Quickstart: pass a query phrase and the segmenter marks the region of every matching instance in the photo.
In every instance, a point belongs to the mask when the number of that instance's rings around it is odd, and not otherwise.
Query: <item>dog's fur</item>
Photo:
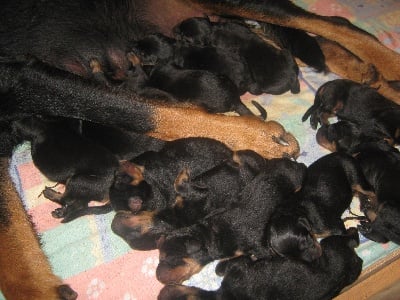
[[[392,63],[399,60],[399,55],[386,47],[370,34],[336,18],[319,16],[308,12],[287,1],[262,2],[254,1],[239,2],[226,0],[217,1],[184,1],[180,0],[166,1],[127,1],[122,4],[111,1],[48,1],[2,1],[1,7],[4,15],[0,22],[0,55],[20,59],[22,64],[1,64],[1,126],[2,130],[1,137],[5,139],[2,151],[2,177],[1,188],[7,191],[1,199],[2,215],[11,220],[1,224],[1,240],[13,245],[18,238],[18,234],[13,238],[7,234],[16,224],[22,237],[32,229],[17,222],[23,218],[22,207],[16,208],[18,214],[12,214],[17,197],[7,171],[8,161],[15,143],[10,140],[8,121],[35,114],[52,115],[79,118],[130,129],[168,140],[185,137],[202,135],[223,141],[236,150],[243,149],[252,149],[268,158],[281,156],[286,153],[292,156],[298,155],[298,143],[276,122],[263,122],[257,118],[218,116],[208,114],[194,107],[167,106],[158,102],[146,101],[134,94],[97,87],[81,77],[90,79],[94,73],[90,65],[92,58],[101,63],[101,71],[117,82],[125,78],[130,67],[124,53],[130,40],[155,32],[171,35],[173,27],[189,17],[209,15],[227,15],[290,27],[312,33],[336,42],[347,49],[361,62],[375,66],[378,75],[373,83],[383,87],[388,86],[386,82],[399,80],[400,65]],[[58,293],[61,280],[49,274],[45,260],[37,266],[37,259],[28,259],[18,268],[9,267],[10,262],[18,261],[17,257],[26,257],[26,247],[15,246],[13,254],[15,258],[1,263],[0,288],[7,299],[73,299],[69,293]],[[49,279],[36,282],[36,276],[22,282],[18,278],[27,278],[25,271],[33,269]],[[31,55],[47,65],[25,65]],[[340,62],[324,52],[328,66]],[[283,145],[273,141],[284,136],[288,143]],[[38,243],[32,243],[28,246],[35,251],[40,252]],[[345,68],[338,71],[345,77],[349,76]],[[398,93],[390,99],[399,102]],[[378,88],[383,94],[386,89]],[[330,49],[338,49],[334,44]],[[7,247],[2,253],[9,252]]]
[[[348,230],[346,235],[329,237],[321,241],[323,255],[312,263],[306,263],[301,261],[278,257],[272,259],[263,259],[255,261],[246,255],[221,262],[217,266],[217,272],[224,277],[220,288],[216,291],[205,291],[197,288],[180,285],[167,285],[160,292],[158,299],[162,300],[177,299],[283,299],[331,299],[340,293],[343,288],[356,280],[361,272],[362,266],[362,259],[358,257],[353,249],[359,245],[358,232],[353,228]]]

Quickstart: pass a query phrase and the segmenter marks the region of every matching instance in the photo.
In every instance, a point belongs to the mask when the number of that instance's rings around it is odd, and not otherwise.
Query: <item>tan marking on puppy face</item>
[[[89,64],[93,74],[98,73],[99,73],[103,72],[101,66],[100,62],[96,59],[92,59]]]
[[[129,52],[127,55],[127,57],[130,63],[134,66],[139,66],[141,65],[141,61],[139,57],[135,54],[133,52]]]
[[[179,193],[179,186],[186,182],[188,182],[190,178],[190,173],[188,169],[187,168],[183,168],[179,173],[174,182],[174,190]]]
[[[143,180],[144,182],[144,176],[143,174],[145,169],[144,166],[140,166],[128,161],[121,161],[120,164],[120,171],[125,173],[131,177],[132,177],[132,181],[129,183],[134,186],[135,186],[139,185]]]
[[[375,207],[378,205],[377,200],[376,194],[373,191],[365,190],[359,185],[357,184],[352,186],[352,190],[356,192],[357,193],[359,193],[368,197],[370,203]]]
[[[173,205],[175,207],[179,208],[183,208],[184,206],[184,201],[183,197],[178,195],[175,199],[175,201]]]
[[[178,267],[173,268],[164,263],[160,263],[157,269],[157,279],[161,282],[165,284],[180,284],[184,281],[188,279],[193,275],[201,271],[203,266],[193,259],[189,258],[183,258],[184,265],[176,266]]]
[[[154,215],[157,213],[153,211],[142,211],[137,214],[133,214],[129,212],[118,212],[115,216],[113,222],[115,226],[122,226],[128,228],[136,229],[140,228],[140,233],[143,234],[148,233],[153,226]]]

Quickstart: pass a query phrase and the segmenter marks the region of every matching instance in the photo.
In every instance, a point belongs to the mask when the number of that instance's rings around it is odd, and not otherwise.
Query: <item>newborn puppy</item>
[[[266,38],[271,40],[278,44],[279,47],[289,50],[292,54],[294,56],[298,58],[303,62],[312,67],[316,72],[323,72],[327,71],[327,67],[325,63],[325,57],[315,37],[314,37],[303,31],[297,29],[285,27],[267,23],[259,23],[263,34]]]
[[[359,147],[359,151],[356,158],[361,166],[365,176],[375,190],[376,195],[375,199],[360,198],[361,202],[361,209],[368,220],[360,224],[359,231],[366,237],[374,241],[382,243],[392,241],[397,244],[400,244],[400,190],[398,186],[399,173],[400,169],[400,152],[383,141],[379,143],[374,143],[364,144]]]
[[[234,83],[227,77],[223,75],[214,73],[204,70],[193,70],[183,69],[177,66],[172,62],[166,62],[168,63],[156,65],[150,73],[147,85],[152,87],[157,88],[170,94],[178,101],[183,102],[187,101],[203,107],[210,112],[214,113],[235,112],[241,115],[254,115],[249,108],[242,103],[240,97],[240,92]]]
[[[300,89],[298,78],[298,67],[289,51],[280,49],[268,44],[252,31],[244,24],[233,22],[210,23],[207,19],[193,18],[184,21],[174,29],[177,38],[189,41],[200,41],[202,46],[206,45],[229,51],[238,52],[245,61],[250,71],[253,81],[248,90],[252,94],[258,95],[262,93],[277,94],[281,94],[290,90],[293,93],[298,93]]]
[[[219,55],[211,50],[206,53],[206,50],[202,50],[203,59],[206,60],[213,55],[213,61],[209,61],[208,64],[216,63],[213,68],[200,68],[190,69],[186,68],[183,55],[191,56],[188,51],[194,52],[190,47],[185,50],[176,47],[174,40],[160,34],[154,34],[148,36],[143,39],[136,42],[133,48],[133,51],[143,65],[152,65],[145,87],[155,88],[165,92],[172,96],[177,101],[187,101],[204,107],[211,112],[218,113],[234,111],[241,115],[252,115],[253,113],[240,101],[240,95],[244,91],[239,91],[238,87],[226,74],[232,73],[228,67],[235,66],[235,62],[230,61],[227,55]],[[197,61],[198,55],[190,58]],[[241,73],[235,78],[242,78]],[[263,116],[265,113],[262,108],[261,112]]]
[[[322,256],[311,263],[279,257],[272,259],[262,259],[254,261],[249,256],[242,256],[221,262],[217,266],[216,272],[224,277],[220,288],[215,291],[205,291],[198,288],[175,285],[167,285],[160,292],[158,299],[162,300],[177,299],[220,299],[224,300],[241,299],[285,299],[289,300],[293,299],[306,300],[332,299],[339,294],[342,289],[356,280],[362,271],[362,259],[358,257],[354,249],[359,243],[357,230],[350,228],[345,235],[329,237],[321,241]]]
[[[361,125],[348,121],[339,121],[335,123],[322,125],[317,131],[316,138],[319,145],[333,152],[346,152],[350,154],[354,153],[360,144],[373,142],[386,141],[390,144],[395,144],[390,129],[383,127],[386,124],[374,122],[376,120],[368,120]]]
[[[30,117],[13,122],[14,132],[23,139],[31,142],[32,159],[36,167],[50,180],[62,183],[66,185],[64,194],[47,187],[43,192],[43,196],[63,206],[53,211],[52,215],[57,218],[61,218],[63,222],[68,222],[80,216],[90,213],[104,213],[112,210],[109,206],[88,208],[88,204],[91,200],[102,201],[107,201],[109,189],[114,177],[114,173],[118,167],[118,161],[114,154],[107,149],[92,141],[81,136],[77,131],[75,121],[60,118],[56,119],[43,119],[39,117]]]
[[[371,186],[367,181],[357,160],[348,154],[336,152],[323,156],[309,166],[307,171],[307,175],[301,191],[301,205],[304,209],[311,224],[312,231],[317,234],[322,236],[326,236],[334,234],[343,234],[345,231],[345,227],[341,217],[345,210],[349,208],[354,195],[358,193],[367,197],[372,200],[376,198]]]
[[[379,94],[374,88],[344,79],[337,79],[323,84],[318,90],[315,97],[313,105],[307,110],[302,119],[303,122],[310,118],[311,128],[316,129],[319,124],[329,124],[329,117],[335,116],[340,120],[344,120],[353,122],[361,126],[365,123],[373,121],[381,124],[378,128],[385,128],[390,132],[391,136],[395,141],[398,137],[398,130],[400,126],[400,110],[398,105]]]

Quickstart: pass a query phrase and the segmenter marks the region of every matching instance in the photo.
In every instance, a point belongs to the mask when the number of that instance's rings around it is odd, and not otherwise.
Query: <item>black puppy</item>
[[[359,145],[366,143],[383,141],[384,140],[391,144],[395,142],[389,129],[384,127],[385,123],[378,123],[373,119],[371,120],[366,120],[363,124],[359,125],[356,123],[348,121],[339,121],[335,123],[322,125],[317,131],[316,138],[319,145],[333,152],[337,151],[346,152],[350,154],[354,153]]]
[[[256,95],[263,93],[276,94],[281,94],[289,90],[293,93],[298,93],[300,89],[298,78],[298,67],[289,51],[279,49],[266,43],[256,34],[249,29],[246,25],[235,22],[227,22],[211,23],[208,19],[202,18],[193,18],[184,21],[174,29],[177,38],[191,42],[199,42],[203,46],[205,45],[219,48],[229,53],[231,51],[238,52],[248,66],[253,82],[249,87],[249,92]]]
[[[225,74],[229,73],[228,65],[232,68],[232,62],[225,62],[227,56],[214,57],[214,61],[219,63],[214,68],[220,66],[219,70],[227,70],[224,72],[213,72],[206,68],[188,69],[182,61],[183,57],[180,57],[174,40],[159,34],[150,35],[135,43],[132,50],[138,57],[144,67],[151,65],[152,67],[149,73],[148,79],[144,85],[147,88],[156,88],[169,94],[177,101],[188,101],[204,107],[211,112],[218,113],[234,111],[241,115],[250,115],[254,114],[240,101],[240,94],[242,94],[235,83]],[[264,119],[265,112],[261,110]],[[138,92],[146,92],[146,90],[142,91]]]
[[[268,39],[270,39],[280,47],[288,50],[296,57],[308,65],[314,68],[318,72],[323,72],[327,71],[327,67],[325,63],[325,57],[315,37],[312,36],[303,31],[297,29],[285,27],[267,23],[259,23],[263,34]]]
[[[65,192],[61,194],[50,188],[46,187],[42,194],[47,198],[63,206],[53,211],[52,215],[57,218],[62,218],[62,222],[68,222],[80,216],[90,213],[104,213],[112,210],[108,207],[88,207],[88,203],[92,200],[101,201],[107,201],[109,189],[114,177],[114,173],[118,167],[118,161],[115,155],[107,149],[80,135],[74,121],[60,118],[52,119],[43,119],[39,117],[31,117],[12,122],[14,131],[21,139],[31,141],[31,151],[34,164],[47,178],[53,181],[66,184]]]
[[[347,231],[346,235],[329,237],[321,241],[322,256],[310,264],[301,261],[277,257],[273,259],[263,259],[255,261],[247,256],[243,256],[225,261],[218,264],[216,272],[224,277],[221,286],[217,291],[205,291],[197,288],[178,285],[167,285],[160,292],[158,299],[162,300],[175,299],[258,299],[295,299],[314,300],[331,299],[339,294],[342,289],[356,280],[362,271],[362,259],[358,257],[354,249],[359,243],[357,230],[353,227]]]
[[[270,227],[266,226],[279,205],[290,205],[294,192],[301,186],[306,166],[285,159],[272,162],[273,166],[258,174],[251,183],[247,184],[242,191],[240,201],[230,209],[220,210],[211,213],[202,220],[191,226],[176,230],[167,235],[159,242],[160,262],[156,273],[159,280],[164,283],[180,283],[199,271],[205,264],[214,260],[246,254],[255,259],[270,257],[278,255],[270,245],[275,244],[280,244],[280,255],[289,257],[294,256],[299,259],[314,260],[320,255],[319,245],[312,236],[306,223],[302,221],[306,216],[295,213],[290,214],[288,218],[292,227],[287,230],[289,234],[285,237],[267,234],[270,228],[277,228],[277,223]]]
[[[344,153],[336,152],[323,156],[309,166],[307,171],[307,175],[301,191],[301,205],[306,212],[307,216],[310,221],[313,232],[321,236],[325,236],[333,234],[343,234],[345,231],[345,227],[341,217],[345,210],[349,208],[354,195],[357,193],[374,200],[375,196],[373,189],[367,181],[357,161],[351,156]]]
[[[341,79],[337,79],[326,83],[319,88],[316,94],[313,105],[307,110],[302,119],[303,122],[310,118],[311,128],[316,129],[319,124],[329,124],[329,117],[335,116],[340,120],[344,120],[353,122],[360,126],[368,122],[375,122],[377,127],[384,129],[389,133],[392,139],[396,141],[398,137],[398,130],[400,126],[400,110],[398,105],[384,97],[372,88],[349,80]]]
[[[356,158],[362,168],[366,178],[375,189],[376,199],[371,199],[361,198],[361,208],[368,220],[361,223],[359,229],[362,234],[371,240],[382,243],[390,241],[400,244],[400,191],[398,187],[398,176],[400,169],[400,152],[383,141],[379,143],[374,143],[364,144],[359,147]]]

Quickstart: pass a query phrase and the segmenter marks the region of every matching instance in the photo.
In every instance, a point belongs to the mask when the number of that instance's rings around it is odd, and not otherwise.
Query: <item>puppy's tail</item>
[[[262,120],[266,121],[267,117],[267,112],[264,107],[257,102],[253,100],[250,102],[259,110],[260,114],[260,116],[259,116]]]

